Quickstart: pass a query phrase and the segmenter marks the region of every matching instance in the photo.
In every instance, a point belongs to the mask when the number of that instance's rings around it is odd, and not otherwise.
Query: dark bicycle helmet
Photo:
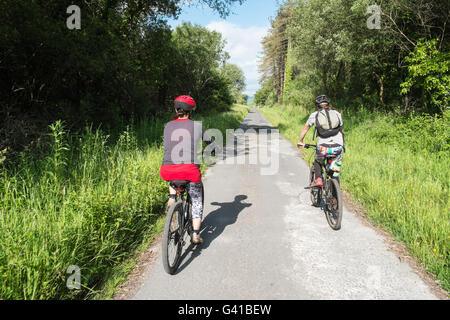
[[[330,102],[330,98],[324,94],[322,94],[318,96],[315,99],[315,105],[317,106],[324,102],[327,103],[327,106]]]
[[[176,111],[180,110],[180,109],[186,112],[191,111],[195,111],[196,109],[196,104],[193,98],[187,95],[180,95],[182,96],[178,96],[174,101],[174,106]]]

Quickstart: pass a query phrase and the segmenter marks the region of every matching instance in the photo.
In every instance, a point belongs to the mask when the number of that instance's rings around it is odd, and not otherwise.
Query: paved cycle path
[[[266,129],[272,126],[255,108],[247,116],[241,125],[243,129],[256,129],[260,134],[257,142],[244,147],[241,142],[237,155],[229,156],[208,169],[204,177],[205,195],[205,207],[201,234],[204,239],[203,245],[195,248],[185,255],[176,275],[169,275],[164,271],[160,256],[149,270],[145,281],[133,299],[225,299],[384,299],[438,299],[407,263],[401,262],[397,256],[389,250],[385,239],[344,207],[344,212],[341,230],[335,231],[330,228],[322,211],[318,208],[312,207],[308,191],[304,189],[308,182],[309,169],[293,145],[280,136],[272,135],[271,145],[279,145],[279,150],[272,151],[272,157],[279,159],[279,169],[273,174],[262,174],[261,169],[268,171],[268,164],[260,159],[257,164],[248,159],[259,154],[267,144],[260,129]],[[242,163],[246,159],[245,164],[226,164],[230,161]]]

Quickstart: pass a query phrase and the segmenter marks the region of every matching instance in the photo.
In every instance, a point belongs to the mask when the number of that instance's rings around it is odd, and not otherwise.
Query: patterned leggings
[[[340,176],[339,175],[342,163],[342,157],[343,147],[339,145],[332,146],[324,145],[317,145],[316,151],[314,165],[315,178],[322,178],[321,164],[324,164],[327,170],[331,170],[334,172],[332,176],[336,178]],[[331,155],[335,156],[333,158],[325,157]]]
[[[195,220],[200,220],[202,219],[203,209],[203,202],[202,195],[203,183],[200,181],[196,183],[189,182],[188,187],[188,192],[191,199],[192,207],[192,219]],[[169,183],[169,191],[171,195],[171,197],[175,197],[176,191]]]
[[[202,218],[203,210],[203,206],[202,191],[203,185],[201,181],[200,182],[194,183],[190,182],[189,185],[188,191],[191,199],[192,205],[192,219],[195,220],[199,219],[200,221]]]

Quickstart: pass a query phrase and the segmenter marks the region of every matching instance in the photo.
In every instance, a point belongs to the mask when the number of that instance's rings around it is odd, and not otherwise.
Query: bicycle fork
[[[326,211],[327,207],[326,194],[326,189],[322,186],[321,188],[316,191],[318,192],[320,199],[320,208],[324,211]]]

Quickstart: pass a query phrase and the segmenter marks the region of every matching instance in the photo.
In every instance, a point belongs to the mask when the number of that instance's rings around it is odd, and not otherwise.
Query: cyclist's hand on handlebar
[[[304,148],[305,146],[306,145],[302,142],[298,142],[297,145],[298,148]]]

